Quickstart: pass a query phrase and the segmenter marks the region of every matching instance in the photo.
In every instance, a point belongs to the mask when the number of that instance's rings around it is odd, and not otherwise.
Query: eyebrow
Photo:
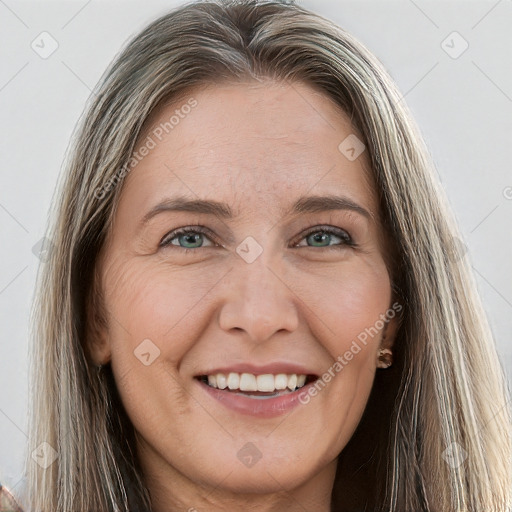
[[[228,204],[212,200],[189,199],[185,197],[177,197],[165,200],[154,207],[150,211],[146,213],[142,219],[141,224],[146,224],[154,217],[160,213],[174,211],[178,212],[183,211],[211,215],[215,216],[222,219],[233,219],[235,215]],[[327,196],[304,196],[299,198],[292,206],[288,213],[316,213],[325,211],[340,210],[348,210],[359,214],[371,220],[374,216],[362,206],[348,198],[341,196],[329,195]]]

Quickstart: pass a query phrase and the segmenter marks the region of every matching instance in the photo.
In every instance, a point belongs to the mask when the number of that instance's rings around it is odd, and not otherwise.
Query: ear
[[[391,317],[391,315],[388,315],[389,317],[383,329],[382,340],[381,338],[380,348],[387,349],[392,349],[400,326],[402,322],[402,317],[403,307],[398,301],[394,301],[393,304],[394,305],[400,304],[400,310],[390,307],[388,311],[394,311],[395,314]]]
[[[108,325],[106,320],[104,300],[99,281],[99,277],[95,271],[95,277],[87,298],[86,309],[86,338],[85,342],[88,355],[95,365],[102,365],[106,363],[110,360],[111,354],[109,339]]]

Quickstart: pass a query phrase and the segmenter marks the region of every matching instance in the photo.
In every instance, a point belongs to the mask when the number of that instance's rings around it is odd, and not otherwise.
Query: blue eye
[[[159,246],[166,247],[172,245],[186,250],[189,249],[196,249],[202,247],[203,245],[201,238],[206,235],[207,231],[198,225],[197,227],[191,228],[182,228],[174,231],[165,236]],[[182,242],[186,244],[190,244],[193,246],[181,246]],[[171,242],[176,239],[178,239],[178,244]]]
[[[341,229],[328,226],[318,226],[303,235],[301,239],[305,239],[308,243],[317,244],[322,244],[326,242],[328,245],[308,245],[305,247],[313,247],[331,249],[338,249],[346,247],[356,247],[356,244],[347,232]],[[168,247],[173,246],[179,249],[188,250],[198,249],[204,246],[204,239],[211,240],[207,235],[210,231],[200,226],[193,227],[181,228],[173,231],[166,235],[160,243],[160,247]],[[342,241],[334,245],[329,245],[334,236]],[[297,245],[293,247],[304,247],[304,245]],[[213,243],[207,246],[211,247],[216,244]],[[175,244],[173,240],[179,240]]]
[[[331,249],[339,249],[345,247],[343,246],[356,247],[355,243],[347,232],[341,229],[327,226],[319,226],[307,232],[303,237],[307,242],[315,244],[321,244],[325,242],[328,244],[332,241],[332,237],[341,239],[341,243],[333,245],[311,245],[306,247],[315,247]],[[304,247],[304,245],[296,245],[296,247]]]

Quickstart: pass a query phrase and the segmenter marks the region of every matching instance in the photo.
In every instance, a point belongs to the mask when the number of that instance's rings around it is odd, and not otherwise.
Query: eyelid
[[[339,227],[325,224],[314,224],[300,229],[300,234],[294,240],[292,247],[296,247],[301,240],[316,232],[324,232],[335,235],[344,241],[340,244],[332,246],[319,247],[324,249],[335,248],[342,246],[351,247],[357,247],[357,244],[348,230]],[[171,246],[187,251],[191,250],[193,251],[203,247],[203,246],[194,249],[182,247],[170,243],[171,240],[183,234],[191,233],[201,233],[207,236],[216,246],[225,247],[216,241],[216,237],[210,229],[200,225],[188,225],[172,230],[165,235],[159,243],[159,247],[165,248]],[[316,248],[313,246],[303,246],[308,247]],[[169,239],[169,243],[164,241]]]
[[[164,236],[159,243],[159,247],[165,247],[175,245],[170,243],[170,241],[180,235],[185,234],[189,232],[197,233],[201,233],[207,236],[212,239],[212,242],[217,243],[215,240],[215,236],[212,231],[207,228],[203,226],[197,225],[190,225],[174,229],[164,235]],[[190,250],[190,249],[178,246],[175,246],[176,248],[186,250]],[[165,240],[169,240],[169,242],[165,242]]]
[[[302,228],[298,239],[297,237],[292,244],[294,248],[298,242],[303,239],[307,237],[311,234],[317,232],[324,232],[335,235],[343,240],[343,243],[332,246],[327,246],[323,248],[333,248],[338,247],[341,245],[352,247],[356,247],[357,245],[349,231],[345,229],[335,226],[324,224],[322,225],[314,224],[307,228]]]

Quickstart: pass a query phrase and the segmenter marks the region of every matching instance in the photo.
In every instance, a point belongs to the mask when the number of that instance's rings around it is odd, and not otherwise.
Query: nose
[[[283,278],[280,271],[269,265],[268,261],[262,255],[256,260],[249,264],[244,261],[238,261],[225,284],[226,298],[222,305],[219,316],[220,327],[226,332],[243,331],[255,343],[266,341],[279,331],[292,332],[297,329],[299,322],[297,304],[297,297],[289,283]]]

